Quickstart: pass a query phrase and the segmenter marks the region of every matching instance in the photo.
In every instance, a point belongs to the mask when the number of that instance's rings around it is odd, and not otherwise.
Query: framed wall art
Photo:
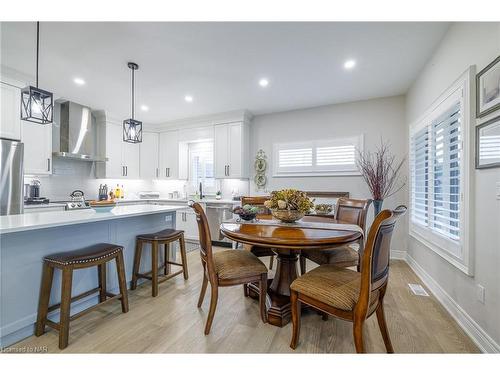
[[[500,109],[500,55],[497,58],[476,75],[476,117],[483,117],[499,109]]]
[[[476,127],[476,168],[478,169],[500,167],[500,116],[497,117],[482,124]]]

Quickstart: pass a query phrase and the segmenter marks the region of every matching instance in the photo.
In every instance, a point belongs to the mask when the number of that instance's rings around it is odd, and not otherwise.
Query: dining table
[[[220,230],[221,234],[227,238],[238,243],[267,248],[271,248],[278,258],[274,277],[268,279],[268,284],[266,300],[266,304],[268,315],[268,323],[281,327],[289,323],[291,316],[290,293],[290,285],[297,277],[297,264],[300,253],[314,250],[327,251],[334,251],[342,245],[360,241],[363,236],[363,230],[358,226],[329,217],[313,216],[306,216],[295,223],[284,223],[271,217],[264,219],[259,219],[247,222],[234,220],[221,223]],[[259,298],[259,289],[257,285],[248,284],[249,297]]]

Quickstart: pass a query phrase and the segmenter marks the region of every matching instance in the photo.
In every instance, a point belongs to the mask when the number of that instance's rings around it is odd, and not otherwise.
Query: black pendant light
[[[134,72],[140,67],[135,63],[129,61],[128,66],[132,72],[132,103],[131,118],[123,121],[123,141],[131,143],[142,143],[142,122],[134,119]]]
[[[40,124],[48,124],[53,122],[53,94],[38,87],[39,82],[38,78],[39,52],[39,22],[37,22],[36,60],[36,86],[27,86],[21,90],[21,120],[29,121]]]

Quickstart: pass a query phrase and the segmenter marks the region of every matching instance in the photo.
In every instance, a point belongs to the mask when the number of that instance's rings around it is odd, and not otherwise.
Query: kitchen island
[[[36,319],[41,278],[43,257],[50,254],[79,248],[102,242],[118,244],[124,247],[124,257],[127,281],[131,280],[136,235],[174,227],[176,211],[186,207],[179,205],[162,205],[140,204],[127,206],[118,206],[109,212],[98,213],[92,209],[56,212],[27,213],[0,217],[0,293],[0,347],[4,347],[33,334]],[[97,287],[97,271],[93,269],[84,269],[74,272],[72,296]],[[117,292],[118,288],[115,264],[112,262],[107,264],[107,275],[108,291]],[[90,296],[72,304],[72,315],[97,302],[97,296]],[[55,271],[50,305],[60,302],[60,273]],[[145,250],[143,260],[144,272],[148,268],[150,252]],[[58,311],[48,315],[50,319],[58,321]]]

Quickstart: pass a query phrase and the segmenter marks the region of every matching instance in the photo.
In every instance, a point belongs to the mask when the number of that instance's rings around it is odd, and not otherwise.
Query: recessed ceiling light
[[[73,79],[74,83],[80,86],[85,85],[86,81],[81,78],[76,77],[76,78]]]
[[[265,78],[263,78],[259,80],[259,85],[262,87],[267,87],[269,84],[269,80]]]
[[[351,59],[346,61],[345,60],[344,67],[344,68],[349,70],[355,67],[356,65],[356,60]]]
[[[186,95],[184,98],[186,102],[193,102],[193,97],[189,95]]]
[[[142,111],[149,111],[149,107],[146,105],[141,105],[141,107],[140,107]]]

